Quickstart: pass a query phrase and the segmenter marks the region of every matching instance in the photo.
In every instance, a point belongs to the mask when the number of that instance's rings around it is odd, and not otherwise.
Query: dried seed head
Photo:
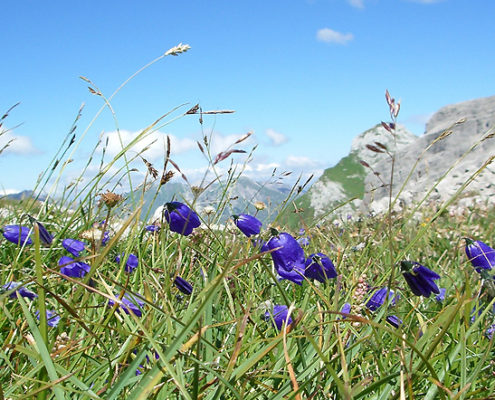
[[[190,49],[190,46],[186,44],[186,45],[181,44],[183,43],[179,43],[178,45],[168,50],[164,55],[166,56],[170,55],[174,56],[178,56],[178,55],[187,51]]]
[[[143,162],[144,162],[147,168],[150,175],[155,179],[157,179],[158,175],[158,172],[153,166],[150,162],[145,159],[141,157]]]
[[[104,203],[108,208],[112,208],[116,206],[117,204],[123,200],[123,196],[114,193],[107,190],[107,192],[102,194],[100,194],[100,203]]]
[[[167,172],[163,174],[160,181],[160,185],[163,185],[170,181],[174,175],[174,172],[172,171],[167,171]]]
[[[255,208],[259,211],[264,210],[266,208],[266,204],[265,203],[261,201],[258,201],[254,203]]]
[[[197,186],[193,186],[192,185],[191,190],[195,196],[199,196],[205,189],[201,187]]]

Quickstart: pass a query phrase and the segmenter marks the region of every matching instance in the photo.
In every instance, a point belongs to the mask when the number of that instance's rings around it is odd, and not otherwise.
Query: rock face
[[[379,124],[354,138],[349,155],[343,158],[333,167],[326,169],[322,175],[303,196],[299,198],[296,204],[301,211],[297,217],[289,217],[289,224],[294,225],[298,223],[300,217],[306,220],[315,218],[319,219],[341,215],[351,214],[360,208],[362,200],[365,194],[365,178],[371,170],[364,167],[360,162],[362,160],[369,164],[373,170],[381,162],[389,158],[388,154],[373,152],[366,145],[373,145],[377,147],[376,142],[387,147],[391,151],[397,151],[413,143],[418,138],[401,125],[397,125],[397,133],[395,138]]]
[[[394,177],[392,188],[394,198],[400,191],[399,198],[401,202],[407,204],[433,200],[444,201],[452,197],[458,190],[463,189],[464,196],[468,192],[472,201],[482,201],[495,202],[495,169],[489,164],[479,175],[475,174],[491,156],[495,156],[495,138],[490,138],[489,133],[494,132],[495,120],[495,96],[468,101],[444,107],[434,114],[427,123],[425,134],[408,145],[397,150],[395,154]],[[388,205],[389,187],[384,187],[374,174],[368,174],[365,179],[364,210],[370,209],[376,212],[384,211]],[[390,183],[391,167],[391,160],[381,159],[374,168],[386,183]],[[463,186],[470,178],[475,178],[464,190]]]

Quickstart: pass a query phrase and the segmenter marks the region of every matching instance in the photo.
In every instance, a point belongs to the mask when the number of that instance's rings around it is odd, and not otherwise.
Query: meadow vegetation
[[[61,188],[60,180],[76,145],[77,120],[48,168],[41,175],[34,193],[48,194],[45,200],[2,201],[0,252],[0,344],[0,399],[324,399],[488,399],[495,393],[495,368],[493,343],[495,251],[476,240],[489,244],[493,241],[493,209],[487,205],[461,209],[452,208],[457,199],[442,204],[429,202],[383,215],[355,215],[337,222],[332,219],[306,220],[296,213],[301,225],[293,231],[276,219],[271,225],[257,223],[256,215],[235,215],[231,224],[219,225],[217,221],[230,204],[226,194],[209,210],[195,210],[195,203],[170,198],[158,220],[146,225],[158,204],[142,207],[142,195],[150,183],[160,182],[157,191],[164,192],[173,175],[188,182],[170,156],[170,142],[164,152],[164,163],[158,170],[141,155],[126,151],[154,130],[181,117],[199,119],[202,127],[208,115],[231,111],[204,112],[199,106],[175,109],[147,127],[111,161],[97,160],[96,149],[78,181]],[[211,154],[207,133],[197,145],[215,179],[227,188],[241,176],[243,168],[232,161],[249,135],[219,154]],[[128,181],[137,161],[146,174],[145,181],[132,191],[132,198],[124,199],[115,181]],[[113,95],[107,98],[88,80],[95,95],[110,112]],[[388,123],[392,135],[398,105],[387,96],[392,122]],[[284,205],[284,212],[291,212],[291,200],[301,191],[297,182]],[[87,167],[94,162],[101,167],[96,175],[83,181]],[[179,45],[154,61],[189,50],[187,46]],[[209,183],[206,179],[192,189],[197,199]],[[231,165],[223,176],[217,167]]]

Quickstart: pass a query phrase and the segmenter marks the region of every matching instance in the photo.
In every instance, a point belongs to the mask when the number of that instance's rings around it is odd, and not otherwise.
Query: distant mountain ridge
[[[220,222],[225,222],[232,214],[248,213],[253,214],[257,213],[257,217],[265,223],[271,222],[277,216],[279,208],[290,193],[291,187],[285,184],[273,183],[261,183],[246,177],[241,177],[236,181],[230,184],[227,189],[224,183],[214,183],[208,187],[196,197],[191,189],[187,184],[179,182],[169,182],[160,189],[152,205],[153,200],[158,188],[154,185],[144,193],[143,211],[151,208],[151,214],[147,217],[149,221],[154,210],[165,203],[173,200],[194,203],[194,208],[199,213],[203,212],[204,208],[210,206],[216,209],[225,203],[225,209],[220,218]],[[264,210],[256,211],[255,202],[262,202],[267,206]],[[138,189],[135,193],[139,198],[142,194]],[[130,193],[124,197],[130,198]],[[142,218],[146,217],[143,213]]]

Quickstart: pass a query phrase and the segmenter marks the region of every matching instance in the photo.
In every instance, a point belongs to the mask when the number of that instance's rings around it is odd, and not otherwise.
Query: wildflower
[[[125,267],[125,272],[130,273],[138,266],[139,262],[138,257],[135,255],[131,253],[126,260]],[[125,254],[123,253],[115,257],[115,260],[119,265],[121,261],[121,258],[123,258]]]
[[[259,234],[261,229],[262,223],[256,217],[246,214],[241,214],[239,215],[233,215],[232,217],[236,226],[248,237],[254,235]]]
[[[491,270],[495,265],[495,250],[489,246],[479,240],[475,241],[469,238],[465,238],[466,243],[465,250],[467,256],[472,265],[477,272],[481,274],[483,270]]]
[[[393,307],[396,303],[397,298],[398,300],[398,295],[394,296],[394,292],[386,287],[384,287],[375,291],[369,299],[367,303],[366,302],[366,307],[371,311],[376,311],[379,307],[383,305],[387,297],[387,292],[389,293],[388,298],[391,299],[391,304]]]
[[[82,262],[73,260],[72,258],[66,256],[62,256],[58,262],[58,266],[61,266],[60,272],[64,275],[71,277],[77,278],[81,278],[85,276],[90,270],[90,266]]]
[[[436,301],[441,303],[442,302],[445,300],[445,296],[446,290],[445,288],[440,288],[439,290],[439,294],[436,295],[435,298]]]
[[[402,326],[403,321],[395,315],[390,315],[386,317],[386,321],[396,328],[398,328],[401,324]]]
[[[493,324],[489,326],[485,333],[485,336],[490,340],[492,340],[493,335],[495,332],[495,324]]]
[[[108,242],[110,240],[110,236],[108,231],[104,231],[102,236],[103,236],[101,240],[103,241],[101,242],[104,247]]]
[[[297,240],[297,241],[300,245],[304,247],[309,245],[310,243],[310,238],[308,237],[302,237],[298,239]]]
[[[67,238],[62,241],[62,245],[69,253],[78,258],[85,249],[85,243],[75,239]]]
[[[160,226],[152,224],[153,225],[149,225],[145,227],[145,230],[149,232],[159,232],[160,230]]]
[[[58,324],[60,320],[60,316],[53,310],[49,310],[47,309],[46,311],[47,325],[51,327],[56,327]],[[40,320],[39,311],[37,311],[36,314],[37,319]]]
[[[126,314],[130,314],[131,312],[137,316],[140,317],[143,315],[141,310],[145,303],[135,296],[125,293],[121,300],[121,304],[119,305],[123,310]],[[108,305],[111,307],[117,302],[111,299],[110,298]],[[118,297],[116,295],[116,300]]]
[[[178,276],[174,279],[174,283],[178,290],[187,295],[191,295],[193,288],[191,284],[187,281],[179,276]]]
[[[305,266],[305,276],[308,278],[314,279],[320,282],[324,283],[327,279],[331,279],[337,277],[337,273],[335,268],[332,262],[325,254],[321,253],[317,253],[315,254],[311,254],[306,261]]]
[[[13,298],[17,297],[16,293],[19,293],[20,296],[30,298],[28,299],[33,299],[39,296],[36,294],[30,291],[21,285],[19,282],[11,281],[1,286],[4,290],[9,291],[13,290],[13,292],[9,294],[9,297]]]
[[[29,237],[30,229],[26,227],[18,225],[6,225],[1,230],[4,238],[13,243],[23,245],[31,245],[33,242],[31,238]]]
[[[53,241],[53,237],[42,224],[33,217],[29,215],[28,216],[32,224],[38,226],[39,233],[39,237],[42,243],[46,245],[50,246]]]
[[[171,231],[179,233],[185,236],[187,236],[192,233],[193,229],[199,227],[201,223],[197,214],[193,211],[186,205],[182,203],[178,202],[170,202],[165,204],[164,216],[168,223]]]
[[[440,290],[433,280],[439,279],[440,276],[426,267],[416,262],[410,261],[401,261],[401,270],[405,279],[412,291],[415,295],[429,297],[433,293],[439,294]]]
[[[340,312],[344,314],[348,314],[351,312],[351,307],[350,303],[344,303],[344,305],[342,307]],[[347,316],[343,315],[341,319],[345,319],[346,317]]]
[[[284,232],[280,233],[277,232],[277,235],[272,237],[268,242],[267,245],[268,250],[276,249],[271,254],[275,268],[282,279],[287,279],[297,284],[301,285],[304,279],[305,263],[304,251],[294,237],[289,234]]]
[[[272,312],[266,311],[264,315],[265,322],[273,319],[274,324],[278,330],[281,330],[285,322],[289,326],[293,322],[291,317],[288,314],[288,307],[284,305],[274,305]]]

